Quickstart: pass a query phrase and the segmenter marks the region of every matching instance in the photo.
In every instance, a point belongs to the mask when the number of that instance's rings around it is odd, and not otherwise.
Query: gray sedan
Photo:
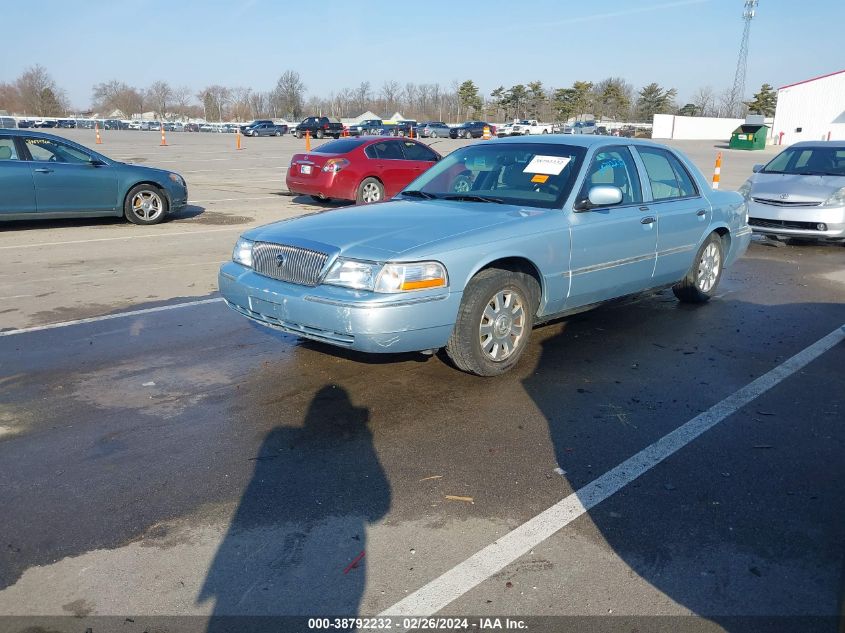
[[[765,165],[755,165],[753,174],[739,190],[747,199],[749,208],[749,223],[753,231],[775,238],[782,237],[845,242],[845,141],[832,142],[803,142],[792,145]]]

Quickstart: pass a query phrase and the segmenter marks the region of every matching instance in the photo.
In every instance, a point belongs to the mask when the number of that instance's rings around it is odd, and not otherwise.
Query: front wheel
[[[439,136],[438,135],[436,131],[432,131],[429,135],[430,138],[435,139]]]
[[[672,288],[675,295],[680,301],[690,303],[705,303],[714,295],[722,274],[723,251],[721,238],[715,233],[711,233],[698,251],[692,266],[686,276]]]
[[[469,140],[470,139],[472,139],[472,135],[471,131],[467,130],[465,133],[465,138]]]
[[[493,268],[481,271],[470,282],[465,290],[454,328],[446,347],[447,355],[459,370],[481,376],[493,376],[505,373],[516,365],[527,346],[533,326],[533,318],[539,301],[540,289],[535,279],[523,273]]]
[[[377,178],[368,177],[361,182],[357,191],[356,200],[356,204],[369,204],[378,202],[384,199],[384,186]]]
[[[321,139],[324,137],[324,133],[322,129],[318,129],[315,135],[317,139]]]
[[[140,225],[150,225],[160,223],[164,218],[168,209],[167,199],[161,190],[154,186],[146,184],[134,186],[128,193],[124,202],[124,215],[128,221]]]

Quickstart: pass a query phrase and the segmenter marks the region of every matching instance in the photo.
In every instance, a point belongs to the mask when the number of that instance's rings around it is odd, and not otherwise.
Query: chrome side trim
[[[569,275],[571,276],[595,272],[639,262],[651,260],[657,257],[661,257],[689,251],[695,249],[696,245],[692,244],[668,249],[654,253],[617,260],[580,268],[569,271]]]

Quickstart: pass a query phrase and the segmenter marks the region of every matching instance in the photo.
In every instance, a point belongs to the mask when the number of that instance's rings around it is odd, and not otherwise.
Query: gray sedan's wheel
[[[697,254],[690,270],[684,278],[672,288],[674,293],[681,302],[698,303],[703,303],[707,301],[714,295],[722,274],[723,255],[721,238],[715,233],[711,233],[702,245]]]
[[[382,183],[374,178],[370,177],[363,180],[360,184],[357,193],[356,200],[357,204],[369,204],[378,202],[384,199],[384,187]]]
[[[141,225],[149,225],[161,222],[164,218],[168,209],[167,199],[161,190],[152,185],[142,184],[132,188],[126,196],[124,204],[124,214],[127,220],[133,223]]]
[[[433,139],[435,139],[439,136],[438,135],[436,131],[432,131],[429,133],[429,137]]]
[[[465,290],[455,326],[446,347],[446,352],[456,367],[464,371],[481,376],[493,376],[507,372],[516,364],[526,348],[533,325],[533,320],[539,299],[539,286],[534,278],[523,273],[491,268],[481,271],[470,282]]]

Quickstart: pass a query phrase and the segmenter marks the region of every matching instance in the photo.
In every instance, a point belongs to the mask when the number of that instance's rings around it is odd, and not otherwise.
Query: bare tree
[[[173,95],[173,90],[166,81],[160,80],[153,83],[145,92],[145,98],[148,104],[161,120],[167,117],[168,107]]]
[[[385,108],[392,111],[396,109],[398,97],[400,93],[400,84],[394,80],[384,81],[381,90],[381,96],[383,97],[385,104]]]
[[[173,89],[172,96],[173,110],[177,113],[183,116],[186,116],[191,108],[193,100],[192,90],[186,86],[181,86]]]
[[[24,111],[41,116],[56,116],[64,114],[69,107],[66,95],[56,84],[44,67],[37,65],[26,70],[16,81],[15,85],[19,93],[20,101]]]
[[[354,92],[356,104],[362,113],[367,110],[370,104],[371,92],[370,82],[366,81],[363,81]]]
[[[287,70],[281,76],[277,82],[276,86],[271,93],[270,99],[275,116],[291,117],[295,120],[302,116],[305,91],[305,86],[301,79],[300,75],[295,71]]]
[[[695,106],[698,116],[705,116],[710,117],[716,115],[715,97],[712,87],[706,86],[698,89],[692,96],[691,103]]]
[[[254,92],[249,95],[249,108],[253,119],[257,119],[266,115],[268,110],[267,105],[268,101],[268,97],[267,93]]]
[[[135,114],[141,112],[143,107],[143,99],[141,93],[134,88],[116,79],[95,85],[92,90],[92,98],[93,104],[104,116],[108,116],[117,109],[125,117],[131,117]]]
[[[250,102],[250,98],[252,93],[251,89],[242,87],[235,87],[230,90],[230,98],[229,102],[231,106],[229,118],[239,122],[250,118],[251,109]]]
[[[203,105],[204,118],[208,121],[222,121],[225,116],[225,109],[230,100],[231,91],[227,88],[219,85],[212,85],[201,90],[197,95],[197,97]]]
[[[15,113],[22,109],[20,95],[16,86],[9,83],[0,83],[0,110],[4,110],[11,113]]]

